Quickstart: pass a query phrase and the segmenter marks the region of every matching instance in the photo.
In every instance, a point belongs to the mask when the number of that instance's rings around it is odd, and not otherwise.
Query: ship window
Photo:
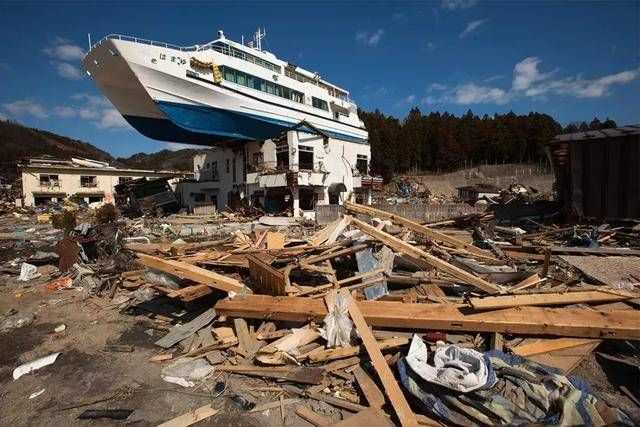
[[[264,92],[291,100],[300,103],[304,103],[304,94],[302,93],[278,84],[271,82],[262,79],[222,65],[222,73],[225,80]]]
[[[312,97],[312,103],[313,107],[325,110],[325,111],[329,111],[327,102],[321,99],[314,97]]]
[[[225,67],[224,72],[224,79],[233,82],[235,82],[235,74],[234,70],[227,67]]]

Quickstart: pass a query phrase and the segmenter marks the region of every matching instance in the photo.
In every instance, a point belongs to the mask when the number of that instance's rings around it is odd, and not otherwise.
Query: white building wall
[[[102,196],[104,201],[108,203],[114,203],[115,186],[119,184],[119,177],[129,177],[133,179],[137,179],[142,177],[155,178],[166,176],[166,174],[136,173],[132,171],[102,170],[98,169],[94,171],[86,170],[80,171],[42,167],[22,169],[22,183],[24,206],[35,206],[35,194],[45,196],[51,195],[55,201],[78,194],[85,196],[85,201],[89,201],[89,196]],[[59,186],[40,186],[40,174],[59,175]],[[96,187],[82,187],[81,182],[81,176],[96,176]]]
[[[210,203],[210,196],[216,194],[218,210],[224,209],[229,203],[228,192],[238,192],[241,198],[250,197],[259,190],[264,195],[270,188],[287,186],[286,172],[273,173],[277,166],[277,146],[272,140],[261,142],[250,142],[231,148],[216,147],[203,154],[194,157],[194,173],[196,182],[182,182],[178,190],[184,206],[192,210],[201,204],[194,199],[204,194],[205,203]],[[334,184],[343,184],[347,191],[340,194],[339,203],[343,202],[348,197],[353,195],[354,190],[360,187],[360,179],[357,175],[356,164],[358,155],[364,155],[370,163],[370,145],[361,144],[329,138],[326,144],[323,136],[297,131],[289,131],[287,135],[289,158],[289,171],[298,171],[298,186],[311,186],[317,194],[317,204],[329,204],[329,188]],[[312,147],[314,160],[313,172],[299,169],[299,145]],[[261,153],[262,162],[256,179],[256,153]],[[253,177],[246,186],[243,172],[246,161],[247,172]],[[233,179],[233,166],[234,158],[236,163],[236,180]],[[213,168],[217,164],[217,180],[213,175]],[[294,190],[294,207],[299,205],[295,202],[298,193]]]

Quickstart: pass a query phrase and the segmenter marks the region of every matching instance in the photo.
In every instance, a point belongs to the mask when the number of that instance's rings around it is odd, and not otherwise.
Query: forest
[[[371,112],[359,111],[360,117],[364,122],[369,134],[372,155],[371,170],[373,174],[382,175],[387,181],[396,173],[406,173],[411,171],[432,172],[443,172],[462,168],[469,165],[483,163],[495,164],[502,163],[535,163],[545,160],[544,144],[552,139],[557,134],[617,127],[616,123],[610,119],[602,121],[595,117],[591,122],[573,123],[563,127],[549,115],[534,112],[524,115],[517,115],[513,113],[477,116],[471,110],[459,117],[447,112],[431,112],[425,116],[418,108],[413,108],[403,120],[384,114],[377,110]]]

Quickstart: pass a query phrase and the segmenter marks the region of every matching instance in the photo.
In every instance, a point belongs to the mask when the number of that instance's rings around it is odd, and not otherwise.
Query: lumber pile
[[[169,299],[208,308],[170,327],[168,334],[156,343],[162,349],[154,362],[165,364],[205,359],[222,376],[257,381],[274,393],[272,401],[259,404],[256,410],[282,410],[292,404],[298,416],[314,425],[442,425],[452,421],[416,403],[416,396],[406,387],[406,357],[418,337],[430,352],[446,344],[482,352],[494,350],[540,361],[568,372],[605,340],[640,340],[640,313],[637,309],[638,287],[622,287],[594,280],[568,264],[561,256],[576,253],[551,242],[545,249],[540,242],[555,235],[553,229],[538,230],[529,239],[505,226],[490,238],[471,239],[363,205],[346,202],[346,214],[328,225],[299,233],[271,229],[232,233],[228,238],[201,244],[132,244],[127,248],[136,254],[137,268],[121,275],[121,287],[130,290],[150,288]],[[343,420],[332,419],[303,403],[309,400],[320,401],[343,412]],[[214,415],[213,407],[199,408],[195,420]],[[477,413],[469,406],[469,416],[488,421]],[[168,280],[149,280],[149,272],[161,277]],[[569,351],[572,357],[554,357]]]

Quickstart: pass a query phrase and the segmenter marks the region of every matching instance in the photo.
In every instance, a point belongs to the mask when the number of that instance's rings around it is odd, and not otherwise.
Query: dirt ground
[[[109,306],[106,299],[85,296],[77,290],[45,291],[42,279],[35,279],[26,287],[9,276],[0,276],[0,314],[4,315],[11,309],[24,313],[35,313],[36,319],[32,324],[0,335],[0,425],[10,426],[91,425],[111,425],[118,423],[129,425],[155,425],[209,403],[220,411],[217,415],[197,424],[217,426],[310,426],[294,412],[299,403],[286,406],[283,420],[279,408],[257,413],[250,413],[234,404],[229,397],[234,394],[242,395],[258,404],[278,400],[278,392],[255,391],[250,389],[274,385],[258,379],[242,378],[215,373],[201,387],[185,388],[164,382],[159,375],[163,365],[148,361],[161,350],[153,344],[164,332],[153,329],[154,324],[146,317],[121,313],[118,307]],[[76,420],[85,409],[130,409],[134,411],[126,421],[100,420]],[[13,381],[12,370],[21,364],[55,352],[62,352],[55,363]],[[320,402],[305,402],[319,412],[338,422],[343,415],[330,406]],[[134,346],[134,352],[117,352],[105,351],[105,344],[124,344]],[[214,384],[225,381],[226,389],[222,396],[215,397]],[[53,330],[60,324],[66,325],[66,330],[58,334]],[[43,389],[43,393],[31,399],[30,395]]]

